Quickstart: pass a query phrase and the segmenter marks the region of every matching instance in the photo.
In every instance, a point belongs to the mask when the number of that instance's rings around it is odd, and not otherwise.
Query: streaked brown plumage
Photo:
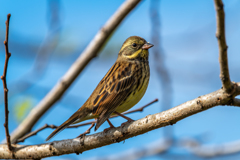
[[[132,36],[127,39],[122,46],[121,50],[119,52],[118,57],[115,63],[100,82],[87,101],[83,104],[81,108],[77,111],[66,121],[50,134],[46,140],[48,140],[54,136],[57,133],[64,129],[68,126],[72,124],[78,123],[88,119],[97,118],[97,122],[95,128],[95,132],[107,119],[110,127],[114,127],[113,126],[108,119],[112,114],[117,114],[125,118],[129,121],[132,119],[121,115],[120,113],[124,112],[131,108],[141,99],[145,92],[147,88],[149,80],[150,73],[148,61],[148,49],[154,45],[146,42],[143,38],[136,36]],[[89,133],[94,124],[92,126],[83,134]]]

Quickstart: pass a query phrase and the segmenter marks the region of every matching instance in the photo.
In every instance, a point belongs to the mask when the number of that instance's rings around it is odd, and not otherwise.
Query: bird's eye
[[[135,43],[133,43],[132,46],[135,47],[138,45]]]

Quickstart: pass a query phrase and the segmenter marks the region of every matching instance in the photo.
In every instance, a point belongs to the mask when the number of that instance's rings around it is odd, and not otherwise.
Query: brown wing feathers
[[[46,141],[50,140],[52,138],[58,133],[67,127],[75,121],[77,120],[77,117],[72,117],[74,118],[70,118],[62,124],[57,128],[47,137]]]
[[[119,97],[121,96],[119,96],[115,98],[114,97],[114,101],[112,101],[112,104],[108,104],[109,107],[111,107],[106,110],[103,110],[103,111],[99,116],[97,120],[97,122],[94,130],[96,131],[110,116],[115,110],[115,107],[116,109],[118,105],[124,100],[126,95],[127,94],[124,94],[125,96]]]
[[[52,138],[58,133],[67,127],[72,124],[76,121],[82,118],[85,118],[89,112],[88,110],[89,109],[85,107],[81,107],[78,111],[74,113],[71,117],[57,128],[47,137],[46,141],[50,140]]]
[[[98,87],[102,87],[99,91],[99,93],[93,101],[92,103],[94,107],[93,108],[92,113],[95,115],[99,115],[95,129],[96,130],[98,129],[115,110],[127,97],[128,96],[130,91],[136,82],[135,75],[132,71],[132,70],[136,70],[135,69],[133,65],[135,65],[130,63],[126,64],[121,64],[117,62],[116,62],[101,81]],[[86,117],[91,111],[89,111],[88,107],[84,107],[82,106],[78,111],[74,113],[71,117],[56,129],[52,132],[46,140],[48,140],[64,129],[78,120]]]
[[[95,127],[95,131],[100,127],[119,106],[124,108],[121,112],[127,108],[127,106],[122,106],[131,94],[134,95],[138,89],[139,90],[143,87],[145,79],[149,80],[149,68],[148,64],[143,65],[146,61],[148,63],[148,53],[147,49],[151,48],[153,45],[147,43],[142,37],[132,36],[127,39],[124,43],[119,53],[118,59],[100,82],[92,94],[80,109],[76,112],[66,121],[51,133],[47,139],[48,140],[71,124],[81,122],[81,121],[98,117],[97,122]],[[138,101],[140,97],[134,100]],[[138,46],[136,49],[136,45]]]
[[[132,65],[131,63],[119,65],[121,64],[117,63],[109,70],[109,71],[105,77],[104,82],[105,80],[105,83],[100,90],[99,93],[96,98],[93,102],[94,107],[93,112],[93,114],[99,115],[95,129],[96,130],[100,127],[102,123],[104,123],[106,119],[110,116],[121,103],[129,94],[128,93],[135,81],[132,70]]]

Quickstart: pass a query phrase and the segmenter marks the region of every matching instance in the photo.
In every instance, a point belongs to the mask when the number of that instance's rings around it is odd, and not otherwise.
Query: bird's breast
[[[147,64],[142,63],[140,68],[135,75],[137,78],[135,79],[137,79],[133,88],[130,92],[132,93],[127,97],[125,101],[124,101],[117,107],[116,111],[121,113],[126,111],[128,110],[138,103],[141,99],[145,93],[147,89],[149,81],[150,76],[150,72],[148,63],[146,62]]]

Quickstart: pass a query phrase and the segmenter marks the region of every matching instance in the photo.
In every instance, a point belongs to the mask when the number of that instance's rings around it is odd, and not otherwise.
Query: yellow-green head
[[[124,42],[119,52],[119,56],[123,58],[126,58],[132,60],[136,59],[137,60],[148,60],[148,49],[152,47],[153,47],[153,45],[149,43],[144,39],[140,37],[136,36],[131,36]]]

